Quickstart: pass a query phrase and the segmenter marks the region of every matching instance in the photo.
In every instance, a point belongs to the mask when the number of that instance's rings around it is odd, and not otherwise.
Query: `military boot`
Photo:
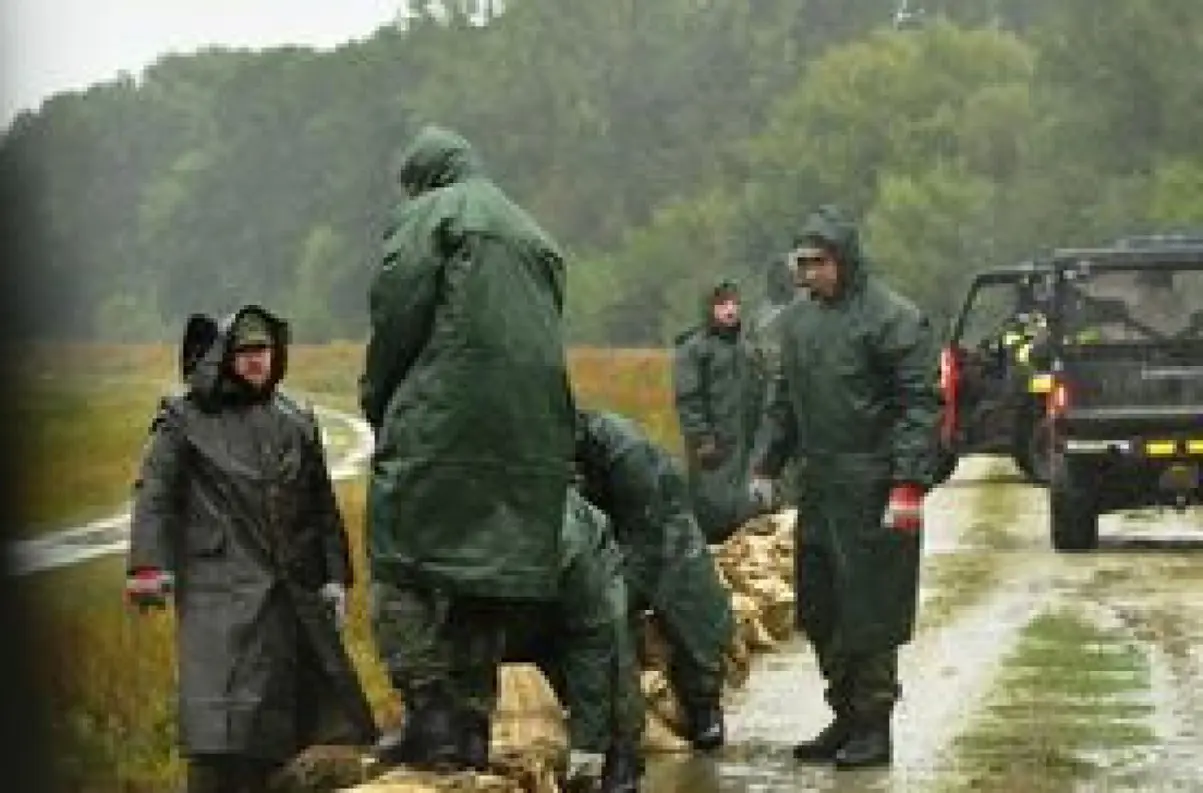
[[[720,748],[725,742],[724,714],[720,703],[715,699],[686,703],[684,708],[687,726],[687,737],[694,748],[703,751],[711,751]]]
[[[412,691],[406,704],[406,718],[403,737],[393,752],[393,757],[396,761],[417,768],[433,770],[459,770],[466,767],[456,711],[449,696],[443,690],[423,688]]]
[[[463,723],[463,759],[468,768],[481,772],[487,771],[489,767],[489,754],[491,727],[489,716],[475,711],[467,711],[462,715]]]
[[[846,715],[837,714],[835,718],[821,731],[813,739],[795,745],[792,751],[794,759],[804,762],[829,763],[835,760],[839,751],[849,739],[852,732],[850,720]]]
[[[640,789],[640,780],[643,770],[643,762],[637,745],[629,742],[620,742],[611,746],[606,753],[598,789],[598,793],[637,793]]]
[[[887,717],[856,722],[847,740],[835,755],[835,766],[839,769],[851,769],[881,767],[888,767],[892,761],[892,741],[889,717]]]

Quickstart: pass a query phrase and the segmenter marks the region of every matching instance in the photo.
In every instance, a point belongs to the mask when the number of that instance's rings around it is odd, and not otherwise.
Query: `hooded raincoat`
[[[675,403],[686,452],[689,487],[694,515],[709,542],[721,542],[757,511],[748,494],[750,456],[763,409],[767,381],[764,361],[742,326],[727,328],[717,326],[712,317],[713,302],[718,293],[736,291],[732,282],[724,281],[705,293],[702,301],[703,323],[676,337],[673,368]],[[710,445],[718,451],[708,456],[702,451]]]
[[[283,762],[308,745],[333,743],[370,744],[377,734],[368,705],[319,588],[327,582],[352,583],[346,538],[326,466],[318,427],[313,414],[275,389],[286,368],[286,324],[258,307],[247,307],[208,334],[210,344],[186,344],[187,393],[164,400],[153,422],[150,439],[135,486],[128,570],[154,568],[175,572],[180,740],[187,755],[229,754]],[[274,342],[271,388],[256,393],[229,374],[229,330],[238,317],[255,312],[270,326]]]
[[[547,234],[483,175],[469,145],[456,134],[432,126],[422,131],[402,158],[399,180],[411,198],[399,208],[385,242],[383,261],[371,284],[371,331],[361,383],[361,407],[376,434],[369,493],[369,550],[373,576],[394,584],[438,589],[451,594],[517,600],[555,598],[564,506],[571,470],[574,409],[569,389],[561,324],[564,283],[563,256]]]
[[[915,618],[921,537],[915,532],[896,531],[882,526],[890,486],[903,483],[932,485],[935,429],[939,406],[936,375],[937,348],[929,323],[915,306],[874,278],[861,251],[855,227],[829,207],[811,216],[801,237],[836,252],[841,269],[839,294],[832,300],[795,300],[782,324],[782,370],[774,382],[753,467],[761,474],[775,475],[789,456],[798,460],[803,487],[799,499],[798,558],[799,622],[813,640],[839,654],[863,654],[889,650],[910,639]]]

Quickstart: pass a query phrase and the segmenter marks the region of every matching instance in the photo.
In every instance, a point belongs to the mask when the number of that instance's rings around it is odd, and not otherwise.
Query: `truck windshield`
[[[1064,273],[1066,289],[1062,303],[1063,322],[1070,339],[1093,343],[1180,340],[1203,340],[1203,263],[1191,266],[1145,266],[1121,269],[1088,267],[1068,270]]]

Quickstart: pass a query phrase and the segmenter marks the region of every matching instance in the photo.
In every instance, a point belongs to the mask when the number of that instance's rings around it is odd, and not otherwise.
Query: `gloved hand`
[[[342,583],[331,581],[321,587],[319,594],[330,610],[337,629],[341,631],[345,625],[347,614],[347,595],[346,588]]]
[[[773,507],[774,483],[771,478],[760,476],[752,476],[749,487],[749,495],[754,505],[762,512],[771,511]]]
[[[173,573],[155,568],[140,568],[127,575],[124,590],[127,603],[131,606],[137,607],[143,613],[150,609],[161,609],[165,607],[167,596],[173,591],[175,582]]]
[[[912,483],[902,483],[893,485],[890,491],[886,509],[883,518],[883,526],[897,531],[916,532],[922,529],[923,519],[922,515],[923,489],[920,485]]]
[[[702,467],[707,469],[715,467],[722,461],[723,454],[715,438],[711,436],[706,436],[701,440],[696,449],[695,454],[699,463]]]

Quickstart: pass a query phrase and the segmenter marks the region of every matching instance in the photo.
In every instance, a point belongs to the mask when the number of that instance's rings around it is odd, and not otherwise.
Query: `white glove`
[[[763,511],[766,512],[772,510],[773,500],[774,483],[771,479],[762,477],[753,477],[750,482],[749,489],[749,494],[753,504]]]
[[[345,625],[347,613],[347,594],[345,586],[341,583],[332,581],[323,585],[319,593],[330,609],[337,629],[341,631]]]

